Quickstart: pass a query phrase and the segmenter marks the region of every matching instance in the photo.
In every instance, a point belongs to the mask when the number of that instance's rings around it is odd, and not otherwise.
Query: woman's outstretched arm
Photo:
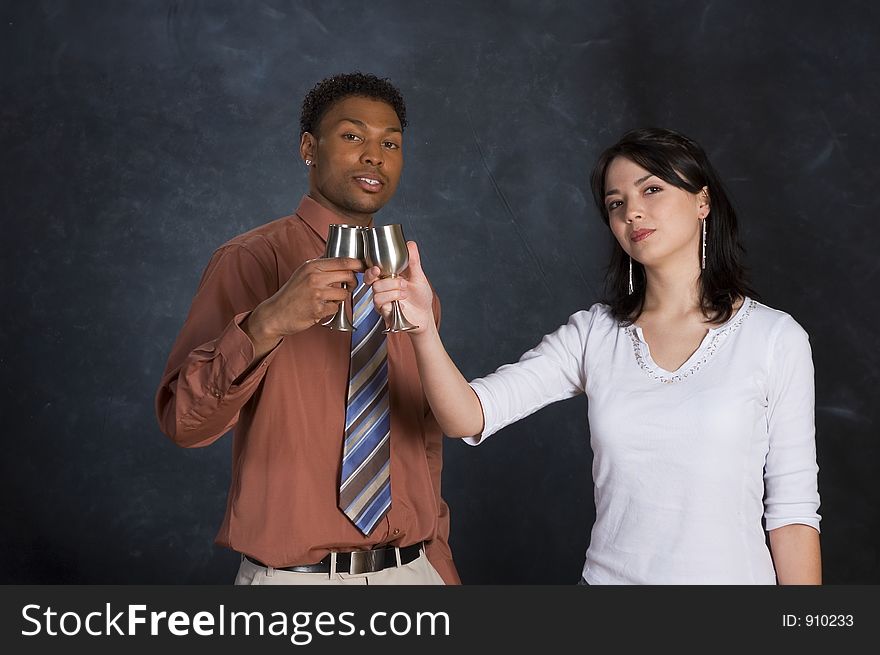
[[[418,248],[411,240],[407,245],[409,250],[409,265],[402,277],[381,279],[377,266],[367,270],[364,277],[365,284],[372,284],[374,303],[387,321],[391,310],[391,302],[399,299],[404,314],[409,321],[419,327],[408,332],[414,349],[425,395],[442,430],[450,437],[467,437],[479,435],[482,431],[484,421],[482,408],[477,396],[446,351],[438,332],[432,308],[433,292],[421,266]]]

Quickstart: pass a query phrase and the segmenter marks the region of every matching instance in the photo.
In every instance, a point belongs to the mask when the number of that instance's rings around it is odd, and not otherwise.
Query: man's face
[[[357,96],[349,96],[333,104],[321,119],[316,134],[304,133],[301,142],[301,156],[314,162],[310,168],[310,196],[322,205],[360,224],[366,224],[376,212],[388,202],[396,191],[403,165],[401,122],[392,106],[383,101]]]

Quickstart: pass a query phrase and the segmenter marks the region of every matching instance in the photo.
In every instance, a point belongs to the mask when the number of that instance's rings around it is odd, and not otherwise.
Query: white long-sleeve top
[[[808,335],[791,316],[747,298],[726,324],[710,329],[695,353],[675,372],[665,371],[654,362],[639,326],[622,326],[602,303],[577,313],[517,361],[470,383],[482,405],[486,427],[480,436],[464,440],[475,446],[497,431],[551,403],[585,392],[588,397],[596,517],[582,575],[589,584],[776,584],[775,572],[763,531],[797,523],[819,528],[814,416],[814,375]]]

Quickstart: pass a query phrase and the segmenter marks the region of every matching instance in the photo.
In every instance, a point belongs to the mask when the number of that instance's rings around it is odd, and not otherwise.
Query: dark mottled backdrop
[[[741,216],[753,279],[767,303],[792,313],[811,335],[817,374],[817,417],[826,582],[880,584],[880,477],[877,218],[880,213],[877,116],[880,110],[880,8],[871,2],[664,2],[608,1],[426,2],[257,1],[3,2],[0,11],[2,262],[2,320],[0,326],[3,416],[1,582],[231,583],[238,557],[211,544],[226,502],[231,438],[197,450],[180,450],[159,432],[151,404],[167,355],[211,250],[235,234],[291,212],[306,189],[305,170],[297,156],[299,104],[304,93],[325,75],[361,68],[392,78],[408,102],[407,163],[399,192],[378,222],[401,222],[421,245],[426,268],[444,304],[443,337],[470,378],[510,361],[600,294],[608,237],[588,197],[587,174],[598,151],[630,127],[651,124],[677,128],[703,143],[728,183]],[[549,407],[475,450],[448,439],[443,491],[452,509],[452,546],[465,583],[574,583],[578,578],[594,515],[584,397]]]

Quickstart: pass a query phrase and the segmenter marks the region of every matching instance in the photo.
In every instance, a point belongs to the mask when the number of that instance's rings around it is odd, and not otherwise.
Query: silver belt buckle
[[[376,551],[372,550],[367,550],[363,551],[355,551],[350,553],[350,561],[349,574],[356,574],[374,572],[376,569]]]

